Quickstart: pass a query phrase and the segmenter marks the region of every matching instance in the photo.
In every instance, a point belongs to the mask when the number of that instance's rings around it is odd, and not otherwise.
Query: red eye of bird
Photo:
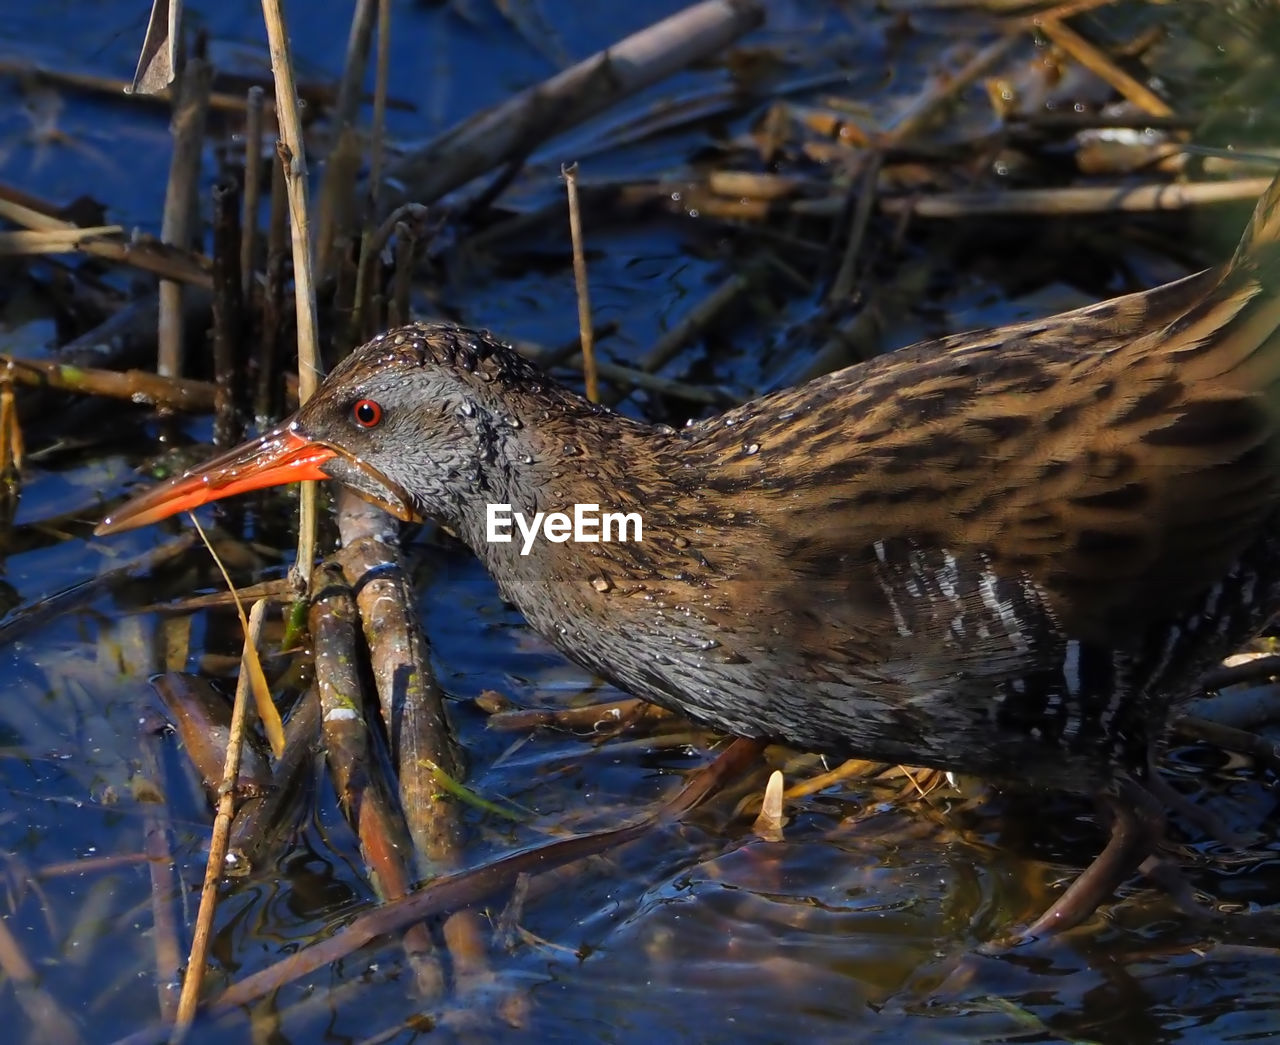
[[[370,399],[363,399],[355,403],[353,410],[353,418],[359,426],[368,429],[375,427],[381,422],[383,413],[380,404]]]

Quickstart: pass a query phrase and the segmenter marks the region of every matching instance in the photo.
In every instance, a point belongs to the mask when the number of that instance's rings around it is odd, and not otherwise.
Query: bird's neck
[[[529,397],[505,397],[503,413],[483,436],[487,444],[476,471],[477,482],[468,485],[445,521],[463,539],[500,582],[545,573],[592,551],[575,545],[589,542],[595,520],[607,513],[645,515],[654,500],[662,501],[665,483],[654,454],[671,437],[663,431],[599,408],[558,387]],[[566,517],[573,527],[568,538],[560,541]],[[579,534],[588,537],[587,542],[574,541]]]

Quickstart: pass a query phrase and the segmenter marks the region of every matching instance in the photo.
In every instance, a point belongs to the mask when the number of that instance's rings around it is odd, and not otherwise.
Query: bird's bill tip
[[[95,536],[113,534],[151,524],[183,511],[189,511],[216,500],[259,489],[305,480],[322,480],[330,477],[321,467],[337,455],[334,449],[303,436],[291,426],[282,426],[184,473],[125,502],[95,528]]]

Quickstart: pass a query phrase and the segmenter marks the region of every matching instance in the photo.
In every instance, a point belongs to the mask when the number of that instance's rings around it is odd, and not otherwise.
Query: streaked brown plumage
[[[575,659],[632,692],[740,735],[782,738],[798,746],[1113,796],[1122,815],[1138,793],[1149,749],[1205,669],[1251,635],[1280,607],[1280,390],[1280,182],[1266,193],[1232,262],[1156,289],[1031,323],[923,343],[769,396],[675,432],[629,421],[565,391],[487,334],[442,324],[415,324],[378,337],[339,366],[310,403],[277,431],[123,507],[100,529],[121,529],[254,486],[330,475],[403,516],[435,517],[462,536],[533,625]],[[595,502],[605,511],[641,511],[642,543],[536,544],[530,554],[485,539],[485,506],[502,501],[529,515]],[[381,408],[372,426],[359,413],[365,400]]]

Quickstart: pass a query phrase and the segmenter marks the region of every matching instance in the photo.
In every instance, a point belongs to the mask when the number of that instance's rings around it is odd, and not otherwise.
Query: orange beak
[[[336,451],[299,434],[292,425],[283,425],[126,502],[98,525],[94,534],[100,536],[147,525],[183,511],[188,511],[213,501],[250,491],[305,480],[321,480],[331,477],[320,467],[337,456]]]

